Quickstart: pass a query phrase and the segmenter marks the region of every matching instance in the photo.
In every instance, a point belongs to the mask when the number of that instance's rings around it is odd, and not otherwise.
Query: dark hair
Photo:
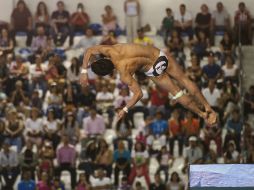
[[[74,63],[73,65],[72,63],[70,68],[72,72],[75,72],[76,76],[78,76],[80,72],[80,62],[78,58],[76,57],[74,57],[73,60],[75,60],[76,64],[74,67]]]
[[[47,5],[42,1],[40,1],[37,6],[36,15],[36,16],[40,16],[41,14],[40,5],[43,5],[44,7],[45,14],[48,15]]]
[[[91,64],[91,68],[94,73],[101,76],[105,76],[113,73],[114,67],[114,65],[110,59],[104,58],[100,58],[102,59],[99,59]]]
[[[61,5],[60,4],[64,5],[64,2],[61,0],[57,2],[57,6]]]
[[[177,182],[181,181],[180,180],[179,174],[177,172],[173,172],[171,175],[170,181],[173,181],[173,176],[176,175],[177,177]]]
[[[135,148],[134,146],[135,151],[139,151],[137,149],[137,145],[140,144],[141,146],[141,152],[144,152],[146,148],[144,144],[142,142],[138,142],[135,144]]]

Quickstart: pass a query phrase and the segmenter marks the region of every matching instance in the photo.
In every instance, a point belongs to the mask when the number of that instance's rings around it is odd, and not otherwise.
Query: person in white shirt
[[[124,9],[126,16],[126,22],[127,38],[127,42],[131,44],[136,36],[136,32],[137,30],[140,26],[140,8],[140,4],[138,0],[126,0],[124,4]]]
[[[222,71],[224,72],[224,77],[227,79],[231,79],[229,80],[235,81],[237,80],[238,66],[237,64],[234,64],[232,58],[230,56],[226,57],[226,59],[225,63],[222,67]]]
[[[90,176],[90,180],[92,188],[93,189],[107,190],[111,190],[112,188],[112,183],[110,178],[105,176],[105,171],[101,168],[96,171],[97,174],[96,177],[92,176]]]
[[[174,18],[175,20],[174,25],[176,29],[180,34],[183,33],[188,33],[186,34],[190,37],[188,38],[191,39],[193,38],[193,28],[192,30],[193,22],[193,18],[191,14],[191,13],[186,10],[186,6],[185,4],[181,4],[179,8],[179,13],[176,13]]]
[[[221,93],[218,88],[216,88],[214,80],[209,80],[208,87],[202,90],[202,93],[208,102],[211,107],[213,108],[217,108],[218,106],[218,99],[220,98],[221,94]]]
[[[217,8],[218,9],[214,11],[212,15],[213,22],[212,26],[214,31],[216,32],[217,31],[225,31],[230,28],[230,21],[228,12],[225,9],[222,2],[218,2],[216,6]]]

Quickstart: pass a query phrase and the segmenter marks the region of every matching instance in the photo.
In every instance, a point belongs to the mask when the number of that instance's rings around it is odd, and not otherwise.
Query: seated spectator
[[[228,31],[230,28],[230,20],[229,15],[222,2],[218,2],[216,6],[217,10],[214,11],[212,15],[213,21],[212,25],[214,32],[223,31]]]
[[[145,36],[144,30],[145,29],[141,28],[137,30],[137,36],[134,40],[135,45],[136,44],[145,45],[153,45],[153,40],[149,37]]]
[[[64,108],[64,110],[68,110],[75,109],[75,108],[77,104],[77,94],[76,89],[74,89],[72,85],[68,82],[65,87],[63,94]]]
[[[199,119],[194,118],[194,115],[189,109],[185,115],[185,117],[181,122],[181,124],[183,128],[185,139],[185,143],[189,143],[186,141],[192,136],[196,136],[198,137],[200,133],[200,123]]]
[[[221,98],[221,93],[217,87],[216,86],[214,81],[213,80],[209,80],[208,85],[208,87],[203,89],[202,92],[202,93],[208,102],[211,107],[216,110],[218,110],[219,104],[218,105],[219,101],[218,103],[220,96]]]
[[[19,153],[21,150],[23,146],[22,139],[22,134],[24,127],[24,122],[18,116],[17,110],[14,108],[10,108],[7,112],[6,123],[5,121],[5,125],[6,143],[7,141],[9,145],[12,145],[17,147],[17,152]]]
[[[200,66],[200,61],[198,57],[194,54],[191,57],[191,65],[189,66],[187,66],[186,73],[186,75],[200,87],[202,85],[201,81],[202,75],[202,70]]]
[[[86,107],[93,107],[91,106],[95,105],[95,100],[96,96],[94,92],[90,89],[88,87],[84,87],[83,89],[82,87],[80,94],[78,94],[78,104]]]
[[[118,187],[117,190],[132,190],[132,188],[128,183],[128,178],[124,176],[123,178],[122,176],[121,183]]]
[[[217,160],[218,156],[215,150],[214,150],[210,148],[211,149],[207,149],[209,150],[204,159],[204,163],[207,164],[217,164],[218,163]]]
[[[91,187],[90,186],[87,181],[86,178],[85,173],[81,173],[80,172],[79,177],[75,190],[87,190]]]
[[[34,19],[35,24],[35,28],[39,28],[37,27],[42,26],[45,30],[47,35],[49,34],[50,26],[50,17],[49,15],[47,6],[45,2],[41,1],[37,4],[37,7]]]
[[[5,123],[3,119],[0,119],[0,148],[2,148],[2,145],[5,140]],[[2,103],[1,101],[0,103]]]
[[[184,55],[184,43],[182,37],[179,35],[181,34],[176,31],[178,30],[174,30],[171,32],[171,36],[170,39],[167,43],[168,48],[171,53],[177,58],[179,57],[179,58],[183,59]]]
[[[145,190],[147,189],[143,186],[142,185],[140,181],[136,181],[135,185],[134,190]]]
[[[132,164],[133,164],[130,175],[129,176],[129,184],[132,185],[136,177],[144,176],[147,186],[151,185],[150,184],[149,169],[148,165],[149,161],[149,156],[144,144],[137,142],[131,156],[132,158]]]
[[[196,24],[196,35],[198,35],[199,31],[202,31],[205,35],[205,37],[209,39],[210,38],[210,34],[212,18],[211,14],[209,12],[208,6],[206,4],[202,4],[201,7],[201,12],[199,12],[196,16],[195,22]]]
[[[126,149],[124,144],[123,141],[118,141],[118,144],[117,148],[114,152],[113,158],[114,160],[115,165],[114,172],[114,185],[117,186],[119,185],[119,175],[120,171],[122,171],[124,176],[129,176],[131,168],[131,155],[130,150],[128,150]]]
[[[44,132],[44,138],[52,142],[53,144],[54,149],[55,151],[60,141],[59,130],[60,132],[60,128],[59,119],[58,121],[55,117],[55,114],[53,109],[49,109],[47,115],[47,119],[45,119],[44,124],[44,128],[43,126]]]
[[[237,109],[236,109],[232,111],[230,119],[229,117],[226,124],[227,129],[227,133],[224,142],[224,151],[226,147],[227,146],[229,141],[232,140],[235,142],[236,147],[237,151],[240,151],[242,149],[240,148],[241,142],[241,132],[243,128],[243,122],[240,116],[240,111]]]
[[[197,32],[197,36],[196,40],[192,40],[190,43],[192,46],[192,50],[195,55],[196,53],[196,56],[200,59],[201,59],[206,56],[207,56],[208,52],[207,54],[207,48],[211,47],[210,46],[209,38],[208,38],[202,30],[200,30]]]
[[[14,43],[9,34],[9,31],[7,29],[3,28],[1,31],[0,40],[0,54],[4,54],[5,55],[9,53],[12,53],[13,52],[14,44]]]
[[[147,138],[147,144],[149,148],[149,152],[151,155],[154,151],[152,147],[153,147],[153,143],[156,138],[158,138],[161,146],[166,146],[166,136],[168,133],[168,126],[167,122],[163,117],[163,113],[159,111],[156,112],[155,118],[148,127],[150,128],[151,132],[151,133]]]
[[[151,88],[149,94],[150,94],[150,98],[151,104],[149,109],[150,113],[150,115],[154,116],[158,110],[164,112],[165,110],[165,105],[167,104],[168,100],[168,92],[161,88],[162,87],[156,86]]]
[[[222,67],[222,71],[224,72],[224,76],[225,80],[230,80],[232,82],[237,83],[238,79],[238,65],[234,63],[232,58],[229,56],[227,56],[225,60],[225,64]]]
[[[14,151],[10,149],[10,145],[6,140],[3,144],[3,148],[1,152],[0,153],[0,160],[1,170],[1,174],[0,176],[3,177],[3,178],[5,182],[5,186],[2,188],[5,190],[12,190],[14,189],[14,185],[18,176],[20,172],[17,152]]]
[[[222,73],[221,68],[217,63],[216,65],[214,58],[214,54],[213,52],[209,52],[208,55],[208,64],[206,65],[202,68],[203,72],[203,76],[206,81],[212,79],[216,81],[222,77]]]
[[[165,183],[162,182],[161,178],[159,173],[156,173],[154,176],[154,183],[152,183],[149,185],[149,189],[152,190],[165,190],[167,189]]]
[[[226,145],[228,145],[227,148],[226,152],[224,154],[224,163],[227,164],[239,164],[240,162],[240,153],[236,150],[236,146],[234,142],[235,141],[231,141]]]
[[[39,26],[36,28],[37,36],[34,37],[32,41],[31,48],[34,53],[37,54],[37,53],[40,54],[44,52],[46,48],[47,44],[47,36],[45,34],[45,28],[43,26]]]
[[[58,83],[61,83],[61,81],[65,81],[67,71],[63,63],[63,58],[58,54],[54,54],[53,58],[54,60],[55,65],[57,69],[59,75],[59,79]]]
[[[118,43],[117,38],[116,40],[116,36],[114,32],[115,31],[108,31],[108,34],[104,35],[100,43],[102,45],[114,45]]]
[[[36,169],[38,162],[38,158],[37,154],[33,151],[33,145],[31,141],[27,141],[26,143],[26,147],[24,151],[20,154],[19,158],[19,162],[22,173],[26,173],[27,171],[31,172],[29,174],[32,179],[35,180],[35,173],[34,173]]]
[[[64,135],[62,141],[63,139],[63,146],[58,149],[56,154],[57,156],[58,167],[56,169],[56,176],[61,176],[61,172],[64,171],[69,171],[71,176],[71,185],[72,189],[74,189],[76,185],[76,151],[74,147],[69,144],[69,141],[68,136]]]
[[[100,115],[97,112],[95,108],[91,108],[90,111],[90,116],[87,117],[83,119],[83,127],[85,134],[89,137],[97,136],[98,135],[102,135],[104,134],[106,129],[105,124],[104,118]]]
[[[174,19],[172,10],[170,8],[166,8],[166,15],[163,19],[162,22],[161,31],[163,35],[164,43],[166,45],[167,45],[168,39],[173,29],[174,25]]]
[[[51,183],[53,184],[51,185],[53,190],[65,190],[65,185],[63,181],[61,181],[59,177],[55,176],[52,181]]]
[[[229,32],[224,32],[223,38],[220,43],[220,49],[222,53],[222,60],[223,62],[224,61],[225,57],[229,56],[233,58],[235,57],[235,45],[233,40],[232,37]],[[223,65],[224,63],[222,62],[222,63]]]
[[[32,38],[32,17],[31,13],[26,4],[23,0],[19,0],[17,3],[17,6],[13,11],[11,15],[11,33],[14,40],[14,38],[17,32],[24,32],[27,34],[27,38],[26,45],[29,46],[30,46]]]
[[[106,176],[110,178],[112,173],[113,154],[112,150],[110,150],[109,146],[105,140],[104,139],[100,139],[99,141],[98,154],[96,158],[95,163],[96,163],[95,168],[101,168],[106,171]]]
[[[189,39],[191,39],[193,38],[192,21],[193,19],[191,13],[186,10],[186,6],[185,4],[181,4],[179,8],[179,12],[175,14],[174,20],[175,18],[174,26],[177,31],[182,35],[184,33],[186,33],[189,37]]]
[[[82,33],[87,29],[90,22],[90,20],[89,16],[85,11],[84,5],[82,3],[78,3],[76,12],[75,12],[71,15],[71,19],[70,20],[72,32],[74,33],[73,36],[76,33]]]
[[[45,78],[47,82],[48,80],[48,83],[53,81],[57,81],[60,77],[56,66],[55,63],[55,61],[53,57],[50,57],[48,61],[48,63],[45,73]]]
[[[254,113],[254,85],[251,85],[249,88],[248,92],[246,92],[244,99],[244,112],[245,116],[249,116],[247,115],[252,114]]]
[[[42,175],[41,179],[39,180],[36,186],[38,187],[35,189],[40,190],[51,190],[51,185],[49,176],[47,172],[43,172]]]
[[[193,136],[192,136],[190,137],[189,138],[189,147],[186,148],[185,157],[185,163],[184,167],[182,171],[185,173],[187,168],[190,164],[202,164],[203,162],[203,154],[202,150],[197,143],[198,143],[197,140],[198,140],[197,137]]]
[[[181,180],[181,178],[180,178],[178,173],[177,172],[173,172],[171,175],[170,181],[167,185],[168,190],[184,190],[184,186]]]
[[[81,64],[78,58],[77,57],[73,57],[71,60],[71,64],[70,67],[67,68],[67,77],[69,81],[70,81],[73,86],[79,85],[78,84],[79,80],[79,76],[80,72]]]
[[[108,177],[106,177],[104,170],[100,168],[96,171],[94,172],[96,172],[95,177],[93,176],[90,177],[91,187],[93,189],[106,189],[104,190],[108,189],[112,189],[112,183],[110,178]]]
[[[40,92],[38,90],[34,90],[32,93],[31,98],[31,107],[34,107],[40,110],[42,110],[42,107],[43,101],[40,96]]]
[[[103,27],[103,33],[104,35],[108,34],[109,31],[115,31],[117,26],[117,18],[113,11],[112,7],[110,5],[106,5],[104,9],[105,11],[105,13],[101,15],[102,19]]]
[[[31,178],[31,172],[28,170],[27,170],[23,172],[21,177],[21,181],[18,183],[18,187],[17,190],[34,190],[36,189],[36,185],[34,180],[32,179]]]
[[[162,147],[159,153],[158,154],[157,158],[158,160],[159,166],[156,172],[160,177],[160,172],[163,171],[165,175],[165,183],[169,182],[168,181],[169,166],[170,167],[174,166],[173,165],[174,158],[173,157],[167,150],[167,147],[166,146],[162,146]],[[170,159],[172,161],[170,165],[169,164]]]
[[[51,16],[52,24],[53,30],[52,28],[51,35],[53,36],[55,44],[58,46],[60,46],[64,43],[66,39],[69,34],[69,12],[65,10],[65,6],[63,1],[58,1],[57,4],[57,10],[53,12]]]
[[[52,143],[46,140],[45,139],[43,146],[37,151],[39,151],[38,153],[40,160],[39,158],[38,173],[37,172],[39,181],[40,180],[43,180],[43,173],[45,172],[51,179],[53,176],[53,172],[54,168],[53,161],[55,157],[55,152],[53,148]]]
[[[65,116],[65,117],[61,132],[62,134],[62,135],[67,135],[70,142],[70,144],[75,145],[79,142],[80,135],[79,126],[76,120],[74,113],[70,111],[68,111]]]
[[[95,38],[93,30],[89,28],[88,27],[85,33],[85,36],[81,38],[79,42],[71,48],[76,49],[81,48],[85,51],[90,47],[91,47],[98,44],[97,39]]]
[[[250,45],[252,40],[251,35],[251,16],[249,12],[246,7],[244,2],[240,2],[238,6],[239,9],[236,11],[234,20],[235,22],[235,36],[237,44],[241,42],[242,45]]]
[[[7,95],[7,90],[6,85],[8,84],[9,78],[9,68],[6,62],[6,57],[3,55],[1,55],[0,58],[0,83],[1,93],[6,93]]]
[[[180,120],[180,110],[178,109],[174,109],[172,112],[171,116],[168,121],[169,135],[170,154],[170,155],[174,156],[174,147],[176,139],[178,142],[178,155],[181,156],[182,156],[183,150],[183,143],[184,145],[183,138],[184,138],[183,133],[183,127]]]

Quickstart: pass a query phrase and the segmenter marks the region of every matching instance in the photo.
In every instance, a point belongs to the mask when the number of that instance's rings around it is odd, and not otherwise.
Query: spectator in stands
[[[189,165],[190,164],[202,164],[203,162],[203,154],[202,150],[197,143],[198,143],[197,140],[198,140],[196,136],[190,136],[189,139],[189,147],[186,148],[185,157],[185,164],[183,170],[184,174],[185,173],[187,168]]]
[[[227,148],[227,149],[225,153],[224,154],[224,163],[229,164],[239,164],[240,162],[240,153],[236,150],[236,146],[234,142],[235,141],[230,141],[229,143],[228,141]]]
[[[186,6],[185,4],[181,4],[179,8],[179,12],[175,14],[175,18],[174,16],[175,21],[174,26],[175,28],[181,35],[186,33],[189,37],[189,39],[192,39],[193,37],[192,23],[193,19],[191,13],[186,10]]]
[[[217,151],[211,148],[209,149],[208,150],[208,154],[207,152],[204,158],[204,164],[217,164],[218,163],[217,160],[218,156],[216,152]]]
[[[161,146],[166,146],[166,136],[168,133],[168,126],[167,122],[163,117],[163,113],[161,111],[157,111],[155,118],[150,125],[147,126],[150,128],[151,134],[148,135],[147,140],[147,144],[149,148],[149,153],[152,154],[154,150],[153,149],[153,143],[156,138],[158,138]]]
[[[85,33],[83,32],[87,29],[90,22],[90,18],[88,14],[85,11],[84,5],[82,3],[78,3],[76,12],[73,13],[70,20],[72,32],[75,33]],[[75,35],[74,33],[73,35]]]
[[[152,183],[149,185],[149,189],[152,190],[166,190],[166,186],[165,183],[162,182],[161,178],[159,173],[156,173],[154,176],[154,183]]]
[[[9,78],[9,68],[6,62],[6,56],[2,55],[0,57],[0,85],[1,93],[7,93],[6,83],[7,85]]]
[[[59,131],[60,129],[59,119],[58,121],[55,117],[55,113],[53,109],[49,109],[47,114],[47,118],[44,122],[44,128],[43,126],[44,132],[44,138],[52,142],[53,144],[54,149],[55,151],[60,141]]]
[[[85,175],[85,173],[81,173],[80,172],[79,177],[75,190],[87,190],[91,187],[90,186],[87,181]]]
[[[183,59],[184,53],[183,51],[184,47],[184,43],[182,38],[180,34],[177,30],[173,30],[171,33],[171,35],[170,39],[167,43],[167,45],[169,49],[169,50],[176,58],[180,57],[179,58]]]
[[[198,35],[199,31],[200,31],[204,32],[205,36],[209,39],[210,37],[211,25],[212,21],[212,17],[210,13],[209,12],[208,6],[206,4],[202,4],[201,7],[201,12],[200,12],[196,15],[196,19],[195,20],[196,26],[195,31],[196,29],[196,35]]]
[[[47,35],[49,34],[50,26],[50,17],[49,15],[47,6],[45,2],[41,1],[40,1],[37,6],[37,7],[34,20],[35,24],[35,28],[39,28],[37,27],[42,26],[45,30]]]
[[[52,189],[55,190],[65,190],[65,185],[63,181],[62,182],[58,176],[55,176],[51,182],[52,186]]]
[[[55,81],[57,81],[58,77],[59,79],[59,74],[55,64],[55,62],[53,58],[54,57],[50,57],[48,60],[48,65],[45,72],[45,78],[47,82],[48,80],[48,83]]]
[[[192,46],[192,50],[195,55],[196,53],[196,56],[200,59],[201,59],[206,56],[207,56],[208,52],[207,53],[207,48],[211,47],[210,46],[210,42],[209,37],[207,37],[205,33],[203,32],[205,31],[199,30],[197,32],[197,36],[196,40],[189,41]]]
[[[38,108],[34,107],[32,107],[31,112],[31,117],[27,118],[25,121],[25,138],[33,143],[34,143],[39,147],[40,147],[42,143],[43,129],[43,120],[40,116],[40,111]]]
[[[30,172],[30,176],[34,181],[35,179],[35,172],[38,162],[38,156],[33,150],[33,146],[32,142],[28,140],[26,143],[26,147],[22,153],[20,154],[19,158],[19,162],[21,170],[24,173],[28,171]]]
[[[51,185],[49,176],[47,172],[43,172],[42,175],[41,179],[39,180],[36,186],[37,186],[37,190],[51,190]]]
[[[30,103],[31,107],[34,107],[40,110],[42,110],[42,106],[43,102],[42,98],[40,96],[40,92],[38,90],[34,90],[32,93],[31,97],[31,101]]]
[[[187,66],[186,73],[187,76],[199,86],[201,86],[202,70],[200,66],[200,59],[194,54],[192,54],[191,57],[191,65],[189,66]]]
[[[243,122],[240,116],[240,112],[239,109],[234,109],[231,114],[231,116],[232,117],[228,118],[226,125],[227,129],[227,133],[224,142],[224,151],[226,147],[227,146],[229,141],[232,140],[235,142],[236,147],[237,151],[240,151],[241,149],[240,144],[241,146],[241,132],[243,128]]]
[[[74,89],[70,82],[68,82],[64,85],[67,85],[63,88],[65,88],[63,94],[64,108],[65,112],[67,110],[75,109],[75,108],[77,104],[77,94],[76,89]]]
[[[5,55],[9,53],[12,53],[13,51],[14,45],[13,38],[12,40],[9,34],[9,31],[5,28],[4,27],[1,31],[0,40],[0,54],[4,54]]]
[[[158,110],[164,112],[165,112],[165,105],[167,104],[168,100],[168,92],[158,86],[154,87],[153,86],[150,90],[150,98],[151,104],[149,109],[150,113],[153,117]]]
[[[158,160],[159,166],[156,172],[157,175],[158,173],[160,177],[160,172],[163,171],[165,175],[165,183],[169,182],[168,181],[168,178],[169,168],[173,166],[173,163],[174,159],[171,154],[167,151],[167,147],[166,146],[162,146],[162,147],[159,153],[158,154],[157,158]],[[170,165],[169,164],[170,159],[172,161]]]
[[[237,44],[240,42],[243,44],[241,45],[250,45],[252,40],[251,35],[251,16],[249,12],[246,7],[244,2],[240,2],[238,6],[239,9],[236,11],[234,21],[235,19],[235,37]]]
[[[104,170],[100,168],[96,171],[94,172],[96,172],[95,177],[91,176],[90,178],[91,186],[92,189],[104,189],[102,190],[112,189],[112,183],[110,178],[108,177],[106,177]]]
[[[17,190],[34,190],[36,189],[36,185],[34,180],[32,179],[31,178],[31,172],[26,170],[26,171],[23,172],[21,177],[21,181],[18,183],[18,187]]]
[[[246,92],[244,99],[244,112],[245,116],[249,116],[247,115],[252,114],[254,113],[254,85],[251,85],[249,88],[248,92]]]
[[[65,41],[70,32],[69,27],[69,12],[65,10],[65,6],[63,1],[58,1],[57,4],[57,10],[52,13],[51,17],[53,30],[52,29],[51,34],[54,38],[55,43],[57,46],[61,46]]]
[[[166,15],[163,19],[162,22],[161,31],[163,35],[164,43],[166,45],[167,45],[168,39],[173,29],[174,25],[174,19],[172,10],[170,8],[166,8]]]
[[[85,88],[82,88],[81,92],[78,96],[78,102],[80,106],[83,105],[81,106],[85,106],[89,108],[95,105],[95,100],[96,96],[94,92],[90,89],[87,87],[83,87]]]
[[[18,116],[17,110],[14,108],[10,108],[7,112],[7,114],[5,126],[6,142],[8,142],[9,145],[13,145],[17,147],[17,152],[20,152],[23,146],[22,139],[22,133],[24,128],[24,124],[23,120],[21,120]]]
[[[79,79],[80,70],[81,66],[81,64],[78,58],[77,57],[73,57],[71,60],[71,64],[70,67],[67,68],[67,78],[71,83],[73,86],[77,87]]]
[[[135,146],[134,151],[132,151],[132,156],[131,154],[132,160],[132,164],[133,164],[130,175],[129,176],[129,184],[133,184],[135,177],[145,176],[144,177],[147,185],[148,187],[150,183],[149,170],[148,165],[147,165],[149,162],[149,156],[144,144],[140,143],[142,142],[137,142]]]
[[[14,106],[19,106],[27,101],[28,96],[26,92],[22,89],[23,83],[21,81],[17,81],[15,85],[16,88],[12,93],[11,97],[11,101]]]
[[[69,171],[71,176],[71,185],[72,189],[74,189],[76,185],[76,151],[74,147],[69,144],[69,140],[67,135],[63,135],[63,146],[58,149],[56,154],[57,156],[58,167],[56,169],[56,176],[61,176],[61,172],[64,171]]]
[[[222,2],[218,2],[216,6],[217,8],[218,9],[214,11],[212,15],[213,20],[212,25],[214,32],[222,31],[225,32],[223,31],[228,31],[230,28],[230,20],[229,15]]]
[[[38,35],[33,38],[31,46],[31,51],[32,49],[33,53],[41,53],[46,50],[45,49],[47,45],[47,36],[45,34],[45,28],[42,26],[39,26],[36,28],[37,34]]]
[[[70,142],[70,144],[75,145],[79,142],[80,135],[79,126],[75,118],[75,116],[73,112],[69,111],[66,114],[62,128],[61,132],[62,134],[68,136],[68,138]]]
[[[168,190],[184,190],[184,186],[181,180],[181,178],[180,178],[178,173],[177,172],[173,172],[171,175],[170,181],[167,185]]]
[[[118,43],[116,36],[114,31],[109,31],[108,34],[104,35],[100,43],[102,45],[114,45]]]
[[[105,35],[109,33],[111,31],[115,31],[117,27],[117,18],[113,11],[112,7],[110,5],[106,5],[104,9],[105,11],[105,13],[101,15],[102,19],[103,27],[103,34]]]
[[[90,116],[87,117],[83,119],[83,128],[85,132],[85,134],[89,137],[91,137],[99,135],[103,135],[105,132],[105,122],[102,116],[98,114],[95,108],[91,108],[90,111]]]
[[[206,81],[210,80],[211,79],[215,80],[216,81],[222,77],[222,73],[221,68],[218,64],[215,63],[214,54],[213,52],[208,52],[208,64],[206,65],[202,68],[203,72],[203,76]]]
[[[2,148],[2,145],[5,140],[5,123],[3,119],[0,119],[0,148]],[[0,99],[0,104],[2,104],[1,100]]]
[[[81,48],[85,51],[90,47],[91,47],[98,44],[98,43],[95,37],[94,38],[93,30],[91,28],[87,28],[86,33],[85,31],[85,36],[81,38],[79,42],[75,45],[72,48],[76,49]]]
[[[140,181],[136,181],[134,190],[145,190],[147,189],[143,186],[142,185]]]
[[[213,109],[218,110],[219,103],[218,101],[221,96],[221,93],[218,88],[217,88],[215,83],[214,80],[209,80],[208,85],[208,87],[203,89],[202,92],[202,93],[206,99]]]
[[[231,35],[229,32],[224,32],[223,38],[220,43],[220,49],[222,53],[222,64],[224,64],[225,58],[225,57],[230,56],[233,58],[235,57],[235,45]]]
[[[125,0],[124,5],[124,10],[126,17],[126,24],[127,36],[127,41],[128,43],[132,43],[136,35],[136,32],[137,30],[140,26],[140,4],[138,0]]]
[[[30,46],[32,38],[32,17],[31,13],[26,4],[23,0],[19,0],[17,3],[17,6],[13,11],[11,15],[11,32],[13,39],[17,33],[18,32],[24,32],[27,34],[27,38],[26,45],[29,46]]]
[[[128,150],[126,149],[123,141],[118,141],[118,145],[116,151],[115,149],[113,157],[115,165],[114,172],[114,185],[117,186],[119,185],[119,174],[121,170],[123,172],[123,176],[127,176],[128,177],[130,173],[131,167],[131,155],[130,150]]]
[[[185,143],[188,144],[188,140],[191,136],[195,136],[198,137],[200,133],[200,123],[199,119],[195,118],[193,113],[192,112],[188,110],[185,115],[185,117],[181,122],[182,127],[183,127],[185,139]]]
[[[153,43],[152,39],[146,36],[145,35],[144,30],[145,29],[141,28],[137,30],[137,36],[134,40],[135,45],[136,44],[145,45],[153,45]]]
[[[132,190],[132,188],[128,183],[128,178],[124,176],[123,178],[122,176],[121,183],[118,187],[117,190]]]
[[[0,152],[0,158],[1,172],[1,176],[4,178],[5,184],[4,190],[14,190],[14,187],[13,187],[20,172],[19,167],[18,156],[17,152],[16,152],[11,149],[10,150],[10,145],[7,140],[3,144],[3,151]]]
[[[168,121],[169,135],[170,154],[170,155],[174,156],[174,146],[176,139],[178,142],[178,155],[181,156],[182,156],[183,150],[183,143],[184,145],[183,138],[184,138],[183,133],[183,127],[180,118],[180,110],[176,108],[176,109],[173,110],[171,116]]]

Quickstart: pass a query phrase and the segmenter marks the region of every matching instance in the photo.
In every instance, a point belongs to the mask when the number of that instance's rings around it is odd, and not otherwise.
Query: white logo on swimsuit
[[[160,61],[156,63],[155,62],[154,68],[153,76],[154,74],[154,76],[158,76],[164,72],[167,68],[168,64],[168,62],[164,60],[162,60]]]

